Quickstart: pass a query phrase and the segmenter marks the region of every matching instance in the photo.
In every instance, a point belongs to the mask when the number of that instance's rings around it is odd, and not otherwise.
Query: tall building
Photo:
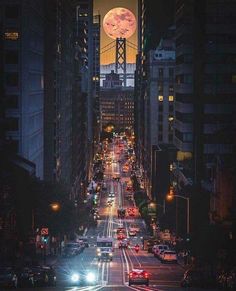
[[[136,59],[135,84],[134,96],[135,124],[134,130],[135,134],[135,150],[138,164],[144,177],[144,185],[148,192],[148,195],[151,197],[150,171],[149,146],[148,140],[149,132],[149,107],[147,95],[148,75],[149,66],[148,63],[148,55],[150,50],[156,48],[161,38],[165,34],[168,27],[173,24],[173,19],[174,13],[171,12],[174,8],[173,1],[168,0],[164,1],[138,0],[138,53]]]
[[[2,60],[2,69],[5,76],[1,93],[5,104],[5,137],[13,151],[36,165],[36,176],[42,179],[44,174],[44,153],[43,140],[44,134],[43,130],[44,102],[44,68],[43,63],[44,53],[43,38],[44,34],[43,25],[44,16],[43,1],[13,1],[1,1],[0,6],[0,13],[2,36],[3,36],[1,49],[4,56]]]
[[[100,130],[100,107],[99,103],[100,89],[100,30],[101,22],[100,15],[97,15],[93,16],[93,68],[93,86],[94,106],[94,116],[93,120],[94,126],[93,133],[94,131],[94,140],[97,141],[99,140]]]
[[[106,75],[106,80],[103,80],[103,87],[101,87],[100,99],[101,121],[101,125],[104,129],[107,125],[112,124],[115,126],[115,130],[119,131],[121,130],[125,130],[125,128],[133,128],[134,120],[134,116],[133,109],[134,111],[133,91],[133,87],[122,87],[122,80],[120,80],[119,75],[112,71],[111,73]]]
[[[91,178],[91,174],[89,171],[92,167],[93,152],[94,118],[94,106],[95,102],[94,93],[93,73],[95,68],[93,64],[95,57],[93,50],[94,46],[93,44],[95,27],[93,24],[93,1],[87,0],[79,0],[75,2],[77,6],[76,9],[77,33],[78,41],[78,45],[81,52],[81,57],[83,61],[81,70],[82,74],[82,80],[81,87],[82,91],[86,96],[86,116],[87,120],[85,121],[86,125],[86,138],[84,141],[86,145],[87,152],[85,156],[86,156],[86,164],[85,168],[87,172],[85,182]]]
[[[157,154],[159,157],[162,152],[163,154],[162,146],[165,145],[165,156],[167,156],[168,149],[173,149],[173,131],[174,109],[174,86],[175,78],[174,80],[175,57],[175,45],[173,37],[164,37],[160,42],[156,49],[157,50],[150,50],[147,58],[147,71],[146,100],[145,114],[147,117],[147,125],[148,129],[145,138],[145,143],[147,147],[146,158],[147,163],[143,165],[147,172],[147,186],[150,185],[150,189],[147,188],[148,193],[150,192],[153,198],[158,199],[157,195],[160,189],[156,189],[155,184],[154,186],[156,180],[160,186],[164,178],[158,181],[158,172],[164,170],[163,165],[160,171],[160,159],[157,160]],[[167,168],[169,168],[169,159],[165,158]],[[166,185],[166,194],[168,189]],[[172,26],[171,30],[174,31]]]
[[[236,22],[236,1],[227,1],[227,4],[221,1],[193,1],[177,0],[176,5],[176,88],[175,111],[175,131],[174,142],[178,150],[176,169],[175,171],[178,189],[183,193],[187,193],[196,207],[192,207],[193,229],[199,229],[199,225],[205,221],[227,223],[234,211],[233,200],[235,193],[233,187],[233,143],[233,136],[235,136],[235,116],[236,70],[235,55],[236,49],[234,40],[236,36],[235,26]],[[196,205],[201,206],[201,218],[199,214]]]
[[[72,141],[74,133],[72,127],[72,98],[74,82],[74,72],[75,48],[73,34],[75,23],[75,8],[72,1],[56,0],[54,1],[45,1],[45,56],[44,60],[45,88],[45,100],[44,105],[45,109],[44,120],[45,127],[44,134],[44,145],[45,151],[44,162],[45,172],[44,179],[50,181],[60,181],[71,187],[72,182]]]

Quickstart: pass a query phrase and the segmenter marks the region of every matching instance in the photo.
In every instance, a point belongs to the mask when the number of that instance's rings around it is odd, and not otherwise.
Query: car
[[[129,286],[134,285],[144,285],[149,286],[149,274],[145,270],[139,269],[133,269],[130,273],[129,271],[128,280],[129,278],[128,283]]]
[[[135,230],[129,230],[128,232],[129,236],[136,236],[136,234],[137,234]]]
[[[117,235],[117,239],[120,240],[126,239],[126,237],[125,233],[120,233],[118,234]]]
[[[169,250],[169,246],[167,245],[162,244],[158,244],[158,246],[157,244],[153,250],[154,256],[159,258],[162,251],[166,251]]]
[[[18,286],[18,275],[16,271],[13,267],[9,266],[3,266],[1,267],[0,268],[0,289],[1,287],[6,288],[17,288]]]
[[[116,231],[117,235],[121,233],[125,233],[125,228],[121,226],[122,227],[118,227]]]
[[[31,268],[33,275],[34,286],[56,286],[56,274],[54,268],[51,266],[36,266]]]
[[[136,224],[130,224],[129,229],[129,230],[134,231],[137,233],[140,232],[140,229],[138,225]]]
[[[126,239],[124,239],[120,241],[119,244],[119,249],[126,248],[128,248],[129,244],[129,241]]]
[[[34,274],[31,268],[29,267],[27,267],[23,266],[25,267],[21,267],[17,270],[18,276],[17,274],[18,280],[18,287],[33,287],[34,285]]]
[[[110,192],[108,195],[109,198],[114,198],[115,196],[114,192]]]
[[[175,251],[169,250],[167,250],[160,253],[160,259],[162,263],[171,262],[177,263],[177,255]]]
[[[68,279],[67,280],[70,284],[71,285],[75,286],[82,285],[92,285],[96,284],[98,280],[96,271],[92,270],[82,270],[84,271],[78,270],[74,270],[68,274],[67,275]]]
[[[63,251],[63,255],[64,257],[68,257],[75,256],[79,254],[83,251],[83,248],[80,243],[76,242],[70,242],[66,244]]]

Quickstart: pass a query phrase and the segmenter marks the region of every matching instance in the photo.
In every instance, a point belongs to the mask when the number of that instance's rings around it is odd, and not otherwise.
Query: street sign
[[[42,236],[50,234],[49,233],[49,232],[48,228],[42,228],[41,230],[41,234]]]

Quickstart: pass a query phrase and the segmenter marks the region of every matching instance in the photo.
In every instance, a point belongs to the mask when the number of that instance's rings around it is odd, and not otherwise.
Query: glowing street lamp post
[[[179,198],[181,198],[187,201],[187,237],[189,236],[190,230],[190,198],[188,197],[183,196],[175,194],[173,194],[173,190],[171,191],[170,189],[170,192],[166,197],[167,200],[170,201],[176,197]]]

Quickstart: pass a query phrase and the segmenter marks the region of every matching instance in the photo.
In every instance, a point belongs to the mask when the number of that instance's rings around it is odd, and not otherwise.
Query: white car
[[[136,233],[140,232],[140,230],[139,226],[135,224],[131,224],[129,227],[130,232],[131,231],[135,231]]]
[[[172,262],[177,263],[177,255],[175,251],[169,250],[165,250],[167,251],[164,251],[160,254],[160,258],[161,262],[165,263],[166,262]]]
[[[109,192],[108,197],[110,198],[111,197],[115,197],[115,196],[114,192]]]
[[[154,256],[159,258],[161,253],[161,252],[169,250],[169,249],[168,245],[160,244],[159,245],[155,245],[155,249],[153,246],[153,250]]]
[[[129,236],[136,236],[136,231],[134,230],[130,230],[130,228],[128,232]]]

